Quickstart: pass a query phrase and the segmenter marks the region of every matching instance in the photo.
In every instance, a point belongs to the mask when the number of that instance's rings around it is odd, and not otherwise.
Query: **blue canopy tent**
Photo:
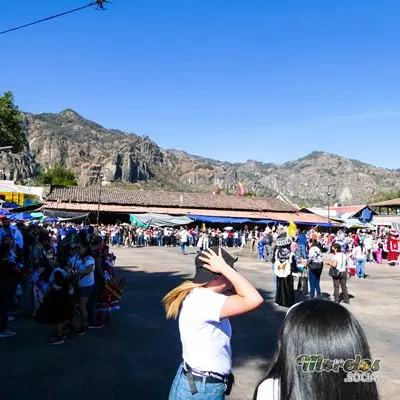
[[[12,213],[4,209],[0,208],[0,215],[4,216],[8,216],[12,214]]]
[[[2,207],[10,209],[14,209],[19,208],[19,205],[14,203],[6,202],[4,202],[2,206]]]
[[[187,214],[187,217],[191,218],[192,220],[211,223],[232,224],[254,223],[261,224],[266,224],[273,223],[276,221],[262,219],[258,220],[254,220],[246,218],[221,217],[215,216],[207,216]]]
[[[188,217],[196,221],[199,221],[207,223],[234,224],[242,224],[246,223],[257,224],[277,224],[288,225],[290,220],[292,220],[297,225],[317,226],[322,227],[331,228],[334,226],[338,226],[331,223],[325,223],[309,221],[305,222],[300,221],[296,221],[296,219],[285,220],[274,220],[260,219],[238,218],[229,217],[207,216],[187,214]]]
[[[28,213],[18,213],[20,214],[15,214],[10,217],[11,220],[18,221],[29,220],[33,220],[34,218]]]
[[[58,218],[54,217],[45,217],[44,219],[44,223],[50,223],[57,222],[58,220]]]
[[[300,222],[294,221],[295,224],[298,225],[316,226],[322,227],[326,227],[330,228],[337,225],[334,225],[330,223],[312,222]]]

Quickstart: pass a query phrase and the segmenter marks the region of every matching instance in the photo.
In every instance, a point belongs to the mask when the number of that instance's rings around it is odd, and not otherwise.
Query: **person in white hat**
[[[275,279],[275,304],[284,307],[291,307],[295,302],[295,294],[294,290],[293,277],[292,273],[297,272],[297,264],[295,255],[291,250],[291,245],[292,241],[286,232],[283,232],[277,237],[275,247],[276,247],[272,260]]]

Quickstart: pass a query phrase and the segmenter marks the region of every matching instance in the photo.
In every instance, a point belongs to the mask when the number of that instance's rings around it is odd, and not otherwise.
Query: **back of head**
[[[364,332],[355,317],[345,308],[333,302],[322,300],[310,300],[295,305],[287,314],[283,323],[278,341],[278,347],[273,364],[266,378],[280,379],[281,400],[326,400],[349,399],[362,399],[375,400],[379,398],[375,382],[367,383],[346,383],[347,369],[358,371],[361,360],[371,360],[370,350]],[[356,362],[348,361],[344,368],[339,368],[339,360],[356,360]],[[366,372],[363,368],[360,372]]]
[[[335,250],[337,252],[341,252],[341,247],[338,243],[334,243],[332,247],[334,251]]]

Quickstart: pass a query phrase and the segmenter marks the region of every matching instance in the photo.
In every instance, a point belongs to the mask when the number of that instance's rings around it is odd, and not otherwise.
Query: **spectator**
[[[363,330],[353,315],[345,308],[337,304],[323,300],[310,300],[298,304],[288,311],[280,331],[276,352],[272,364],[265,377],[257,387],[253,399],[258,400],[272,399],[277,400],[315,400],[358,399],[379,400],[377,387],[375,382],[367,383],[346,383],[345,379],[347,375],[345,368],[337,366],[316,372],[316,362],[307,364],[307,356],[322,355],[324,360],[354,360],[359,354],[364,359],[372,360],[368,343]],[[374,368],[379,367],[379,359],[374,364]],[[364,372],[360,363],[360,372]]]

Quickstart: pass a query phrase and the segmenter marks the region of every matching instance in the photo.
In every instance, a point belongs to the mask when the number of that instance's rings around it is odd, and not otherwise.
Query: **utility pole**
[[[328,224],[329,232],[331,231],[331,227],[330,210],[330,197],[332,196],[332,192],[331,190],[334,185],[332,184],[331,183],[328,187],[327,195],[328,199]]]

